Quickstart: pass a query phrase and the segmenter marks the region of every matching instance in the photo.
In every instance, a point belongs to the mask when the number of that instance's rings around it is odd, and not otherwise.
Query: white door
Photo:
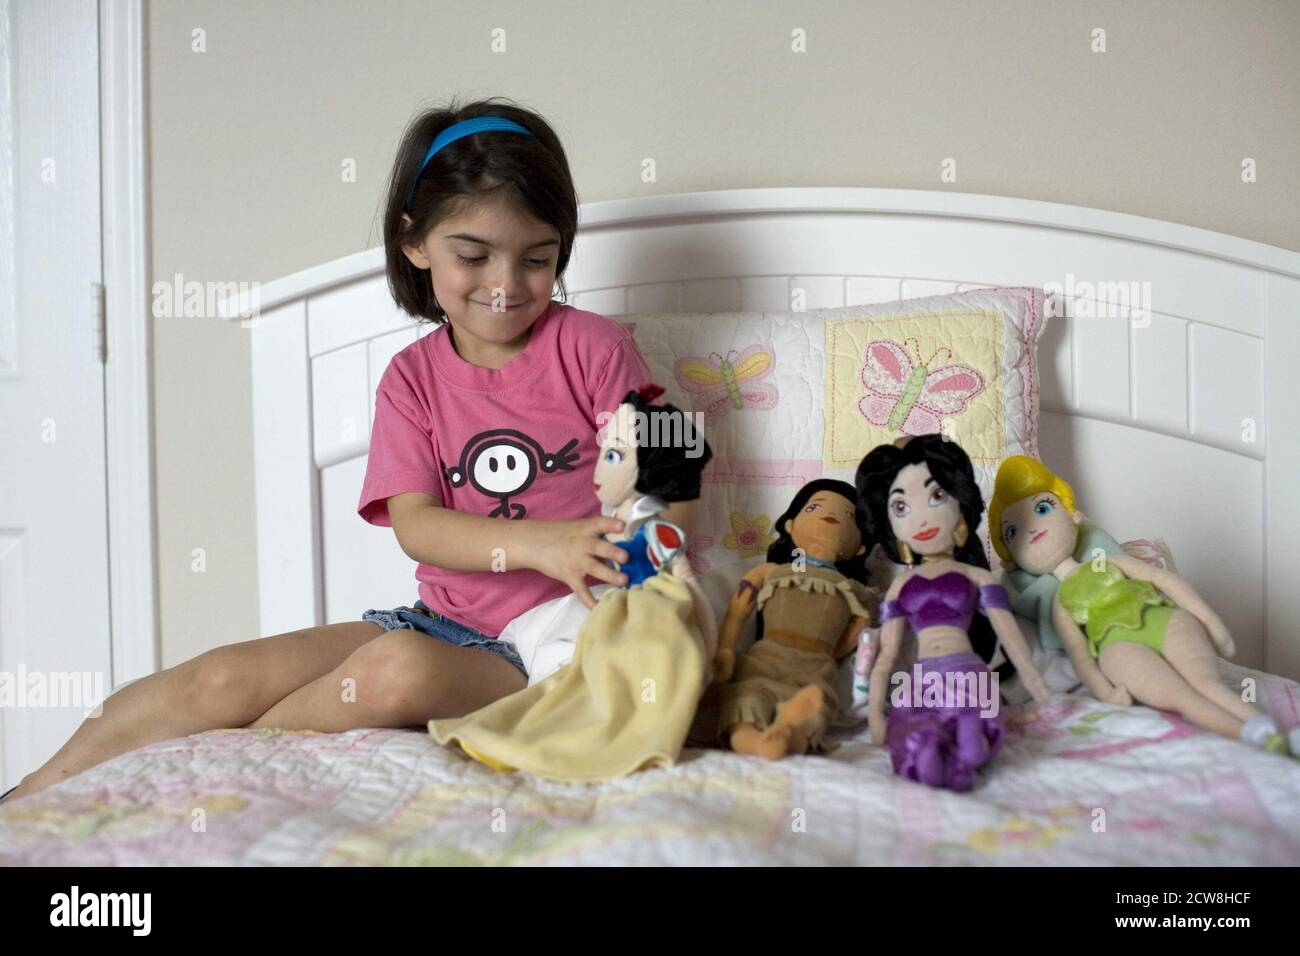
[[[0,755],[0,788],[9,788],[55,753],[112,685],[109,607],[105,458],[104,367],[95,303],[102,279],[101,254],[98,10],[96,0],[0,0]]]

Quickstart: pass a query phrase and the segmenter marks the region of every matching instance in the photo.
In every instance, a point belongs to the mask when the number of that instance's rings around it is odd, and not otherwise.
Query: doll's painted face
[[[822,490],[813,494],[794,517],[786,520],[783,530],[789,533],[796,547],[803,549],[806,553],[824,560],[841,561],[865,552],[861,535],[854,521],[855,504],[841,494],[827,490]]]
[[[626,403],[620,405],[600,432],[601,447],[593,479],[594,488],[599,499],[604,505],[615,507],[636,494],[635,486],[638,476],[636,438],[634,428],[634,407]]]
[[[1032,574],[1041,575],[1052,573],[1064,560],[1072,556],[1076,546],[1078,526],[1081,516],[1068,510],[1056,495],[1049,492],[1042,492],[1019,500],[1003,509],[1001,517],[1001,529],[1002,539],[1016,566]]]
[[[954,531],[962,518],[959,502],[942,487],[932,475],[926,461],[905,466],[897,474],[890,489],[887,506],[891,528],[897,541],[906,545],[914,554],[922,556],[947,553],[954,549]]]

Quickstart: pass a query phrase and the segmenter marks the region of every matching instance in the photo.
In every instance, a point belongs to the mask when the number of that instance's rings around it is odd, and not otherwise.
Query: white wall
[[[549,117],[565,144],[582,201],[708,189],[811,185],[900,187],[1008,195],[1109,209],[1183,223],[1300,250],[1300,4],[1260,2],[835,2],[398,2],[226,0],[182,3],[151,0],[148,13],[154,281],[263,282],[377,244],[383,185],[398,138],[413,110],[449,96],[507,95]],[[170,666],[216,645],[258,637],[248,332],[217,318],[155,319],[155,391],[159,555],[164,665]],[[957,183],[940,182],[940,163],[956,159]],[[641,161],[655,158],[658,182],[641,182]],[[790,52],[794,29],[806,30],[807,53]],[[1257,183],[1242,183],[1241,162],[1256,160]],[[345,160],[356,160],[357,182],[343,182],[339,172]],[[491,53],[491,31],[504,29],[507,52]],[[1105,29],[1106,53],[1091,50],[1093,29]],[[202,30],[206,52],[193,51],[195,30]],[[194,550],[202,548],[205,571],[195,572]]]

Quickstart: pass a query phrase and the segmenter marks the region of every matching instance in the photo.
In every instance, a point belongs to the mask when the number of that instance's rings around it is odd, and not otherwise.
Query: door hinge
[[[102,364],[106,362],[106,311],[105,288],[103,284],[98,282],[92,282],[92,304],[93,346],[96,359]]]

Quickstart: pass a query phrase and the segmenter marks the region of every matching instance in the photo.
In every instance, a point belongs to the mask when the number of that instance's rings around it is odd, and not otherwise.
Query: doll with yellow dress
[[[989,510],[991,544],[1009,568],[1059,581],[1051,606],[1052,621],[1077,676],[1100,700],[1123,706],[1136,702],[1177,713],[1196,727],[1273,752],[1287,753],[1288,743],[1274,720],[1221,682],[1218,671],[1219,656],[1232,657],[1236,645],[1222,619],[1183,578],[1125,553],[1097,553],[1093,559],[1081,561],[1075,555],[1081,520],[1072,486],[1039,462],[1024,456],[1012,456],[1000,465]],[[1289,749],[1300,754],[1300,730],[1291,731]]]
[[[606,588],[578,627],[572,658],[546,678],[464,717],[429,721],[429,732],[440,744],[457,745],[476,760],[503,771],[523,770],[558,780],[597,780],[618,777],[649,766],[671,766],[678,758],[707,685],[716,641],[716,618],[687,560],[685,531],[658,516],[672,502],[698,499],[703,471],[713,453],[686,413],[671,405],[653,404],[664,389],[648,384],[627,394],[616,410],[601,415],[600,454],[593,477],[594,491],[606,510],[626,522],[622,535],[608,537],[628,553],[626,586]]]

